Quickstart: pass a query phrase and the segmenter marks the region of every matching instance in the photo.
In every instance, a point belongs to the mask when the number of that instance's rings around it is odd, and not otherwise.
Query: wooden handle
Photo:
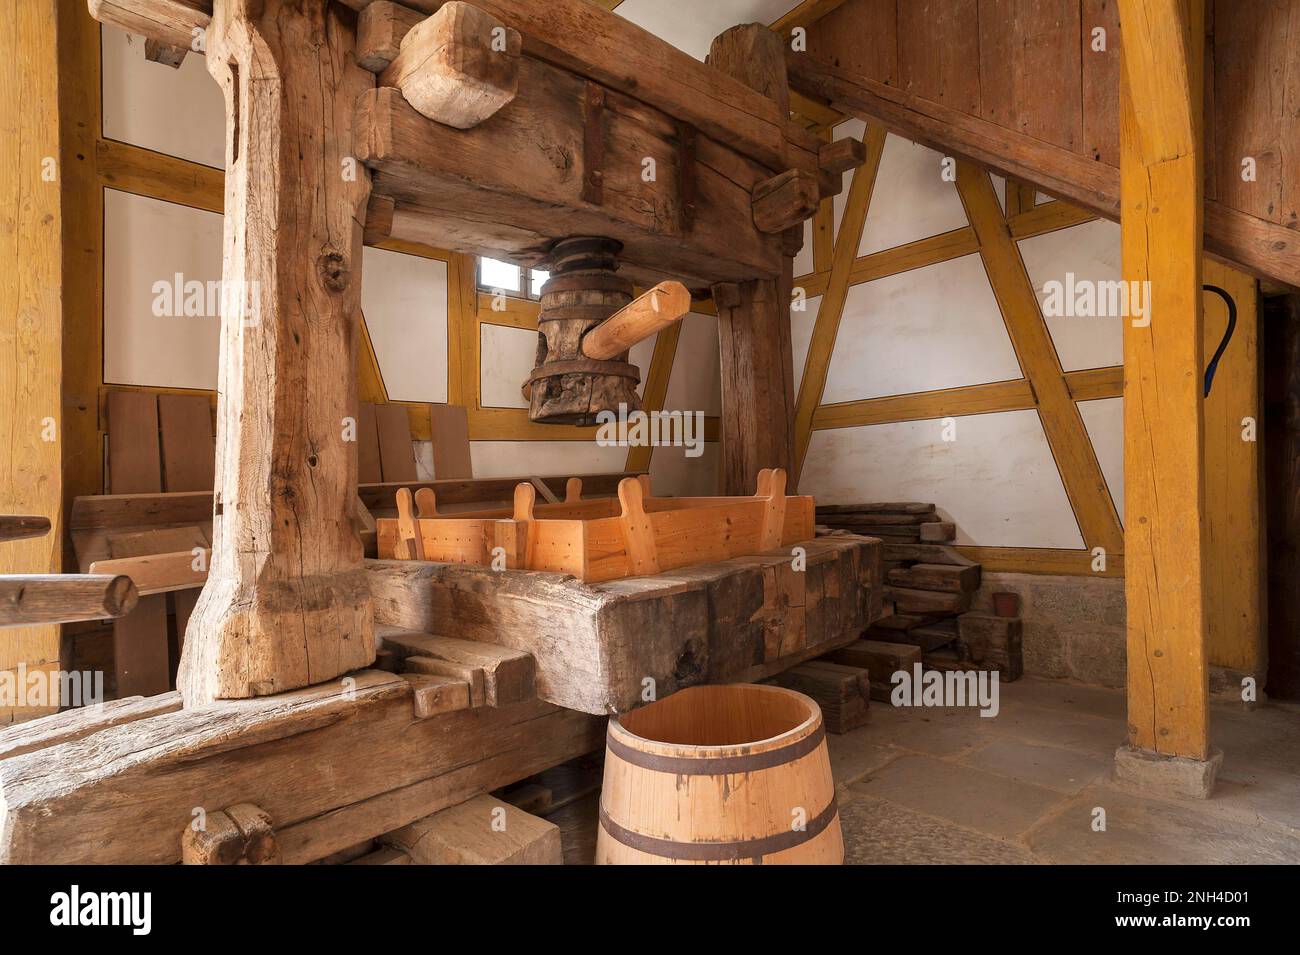
[[[682,283],[666,280],[644,293],[585,335],[582,342],[583,353],[590,359],[610,360],[624,353],[636,344],[681,319],[690,309],[690,293]]]
[[[583,485],[580,477],[571,477],[566,481],[565,490],[565,503],[575,503],[581,501],[582,489]]]
[[[44,536],[49,532],[51,525],[49,518],[37,516],[0,515],[0,541],[11,541]]]
[[[619,482],[618,495],[621,506],[621,523],[629,569],[633,576],[656,574],[660,571],[652,521],[644,510],[643,483],[637,478],[626,478]]]
[[[516,487],[513,499],[513,520],[518,521],[530,521],[534,519],[534,510],[536,495],[536,490],[530,482],[521,482]]]
[[[137,590],[131,579],[123,575],[52,574],[48,575],[0,575],[0,627],[14,627],[41,624],[52,624],[121,617],[130,612],[137,603]]]

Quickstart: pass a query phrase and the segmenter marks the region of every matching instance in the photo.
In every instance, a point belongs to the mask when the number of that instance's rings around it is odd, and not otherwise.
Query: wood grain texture
[[[357,460],[356,443],[343,440],[343,420],[357,415],[355,368],[361,280],[361,230],[370,184],[364,171],[349,178],[345,161],[356,154],[351,129],[352,105],[374,80],[354,63],[352,27],[324,0],[300,4],[270,0],[256,5],[222,4],[207,33],[208,67],[226,95],[227,157],[224,282],[240,294],[223,309],[217,440],[217,500],[211,571],[187,632],[177,685],[189,702],[283,692],[365,666],[375,658],[369,598],[360,569],[362,546],[353,525]]]
[[[790,554],[781,552],[683,568],[649,577],[588,585],[566,575],[537,572],[495,572],[485,567],[380,560],[367,562],[379,623],[433,633],[454,615],[458,637],[506,646],[530,653],[536,661],[536,691],[539,698],[588,713],[622,712],[645,703],[643,679],[652,679],[660,698],[680,687],[707,681],[757,679],[852,640],[880,614],[880,542],[855,538],[820,538],[804,543],[808,561],[803,600],[793,605],[777,585],[776,572],[791,565]],[[782,648],[780,636],[803,632],[797,644]]]
[[[416,718],[410,684],[398,675],[362,670],[346,683],[335,681],[278,696],[163,712],[124,722],[0,760],[0,796],[7,810],[0,836],[0,858],[7,862],[25,861],[165,864],[181,860],[181,833],[191,824],[195,806],[210,812],[251,801],[270,814],[285,864],[312,861],[600,747],[603,721],[538,703],[448,713],[429,719]],[[303,761],[332,768],[329,773],[301,773]]]
[[[1134,748],[1203,760],[1209,753],[1207,730],[1205,481],[1202,466],[1204,434],[1201,263],[1201,78],[1202,4],[1197,0],[1120,0],[1125,36],[1121,134],[1123,279],[1149,283],[1149,324],[1124,323],[1125,555],[1128,644],[1128,740]]]
[[[0,143],[0,160],[6,171],[0,179],[0,257],[6,264],[0,271],[0,455],[0,513],[41,515],[50,519],[53,533],[0,545],[0,573],[52,574],[62,569],[63,409],[64,294],[61,279],[64,216],[61,190],[58,55],[55,30],[57,4],[51,0],[15,2],[0,4],[4,26],[0,33]],[[36,626],[6,631],[0,646],[0,672],[25,663],[32,669],[59,661],[60,641],[57,628]],[[5,708],[0,710],[0,722],[42,714]]]
[[[405,98],[422,116],[459,129],[466,129],[486,120],[514,98],[517,92],[521,39],[519,33],[472,4],[451,0],[431,16],[415,24],[401,39],[398,55],[380,76],[380,85],[400,87]]]
[[[970,20],[970,2],[941,0],[897,5],[897,17],[888,13],[888,0],[863,0],[842,6],[810,29],[808,53],[787,52],[790,83],[799,94],[943,151],[956,153],[1116,221],[1119,217],[1118,105],[1121,34],[1116,0],[979,0],[978,30]],[[1294,41],[1300,18],[1293,4],[1264,2],[1247,9],[1241,4],[1217,4],[1213,27],[1214,50],[1203,53],[1215,76],[1205,93],[1214,162],[1206,172],[1214,188],[1205,209],[1205,249],[1254,273],[1300,287],[1300,235],[1296,232],[1298,188],[1284,161],[1299,140],[1294,104],[1300,93],[1300,47]],[[1257,159],[1257,182],[1242,181],[1242,160],[1249,154]],[[1105,52],[1092,49],[1094,27],[1105,29]],[[967,23],[972,29],[951,37],[952,23]],[[934,26],[939,13],[949,14],[942,26]],[[967,74],[957,77],[960,64],[967,64]]]
[[[210,402],[204,394],[181,395],[165,394],[157,396],[160,434],[160,446],[164,489],[169,492],[211,490],[214,483],[215,450]]]
[[[763,468],[794,468],[794,420],[795,406],[790,311],[793,282],[793,258],[783,255],[777,280],[751,280],[714,297],[718,315],[722,406],[722,472],[719,485],[723,494],[744,494],[754,487]],[[733,27],[711,41],[709,64],[775,101],[783,111],[788,110],[788,93],[782,41],[758,23]],[[813,177],[791,170],[786,173],[785,189],[773,191],[773,180],[757,183],[753,195],[754,222],[766,233],[794,227],[802,237],[802,219],[816,210],[817,191]],[[778,209],[764,208],[764,196],[776,197]]]

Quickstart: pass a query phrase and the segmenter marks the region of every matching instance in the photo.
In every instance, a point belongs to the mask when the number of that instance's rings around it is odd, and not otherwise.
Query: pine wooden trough
[[[534,485],[522,482],[516,489],[513,510],[497,509],[439,515],[434,491],[424,487],[413,495],[407,488],[397,492],[398,517],[377,520],[378,552],[380,559],[419,560],[565,573],[591,583],[644,575],[769,551],[814,537],[814,500],[809,496],[786,496],[786,475],[783,469],[763,469],[758,476],[756,495],[748,497],[653,498],[647,475],[620,481],[617,499],[581,500],[581,480],[571,478],[564,502],[536,504]]]

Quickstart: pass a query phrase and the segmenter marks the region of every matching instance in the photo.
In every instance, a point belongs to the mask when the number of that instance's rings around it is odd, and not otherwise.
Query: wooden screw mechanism
[[[538,363],[523,389],[530,402],[530,419],[540,423],[593,424],[599,412],[626,406],[629,411],[640,408],[636,387],[641,377],[638,369],[626,360],[630,347],[679,319],[689,310],[690,293],[678,282],[662,282],[633,301],[631,282],[616,275],[619,241],[596,237],[576,237],[558,241],[549,256],[552,275],[542,289],[539,323]]]

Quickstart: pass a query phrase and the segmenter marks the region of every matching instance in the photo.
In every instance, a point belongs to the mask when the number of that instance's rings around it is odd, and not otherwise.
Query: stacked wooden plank
[[[902,648],[916,648],[924,665],[938,669],[995,669],[1005,681],[1016,680],[1023,674],[1020,619],[970,611],[973,598],[981,584],[981,567],[954,548],[955,524],[941,519],[934,504],[917,502],[893,502],[817,506],[817,523],[834,534],[859,534],[882,539],[884,590],[887,614],[873,624],[864,637],[887,659],[902,659]],[[888,682],[884,661],[873,665],[871,682],[876,699],[883,699],[880,675]],[[825,659],[844,664],[846,649]]]
[[[821,505],[816,508],[818,522],[828,527],[880,538],[886,542],[937,543],[952,541],[956,535],[953,523],[941,520],[933,503],[896,502],[891,503],[869,503],[842,505]]]
[[[827,731],[836,734],[845,733],[866,723],[871,692],[871,676],[865,668],[833,662],[833,654],[831,658],[816,659],[789,669],[772,678],[769,682],[803,693],[817,702],[821,709]]]

